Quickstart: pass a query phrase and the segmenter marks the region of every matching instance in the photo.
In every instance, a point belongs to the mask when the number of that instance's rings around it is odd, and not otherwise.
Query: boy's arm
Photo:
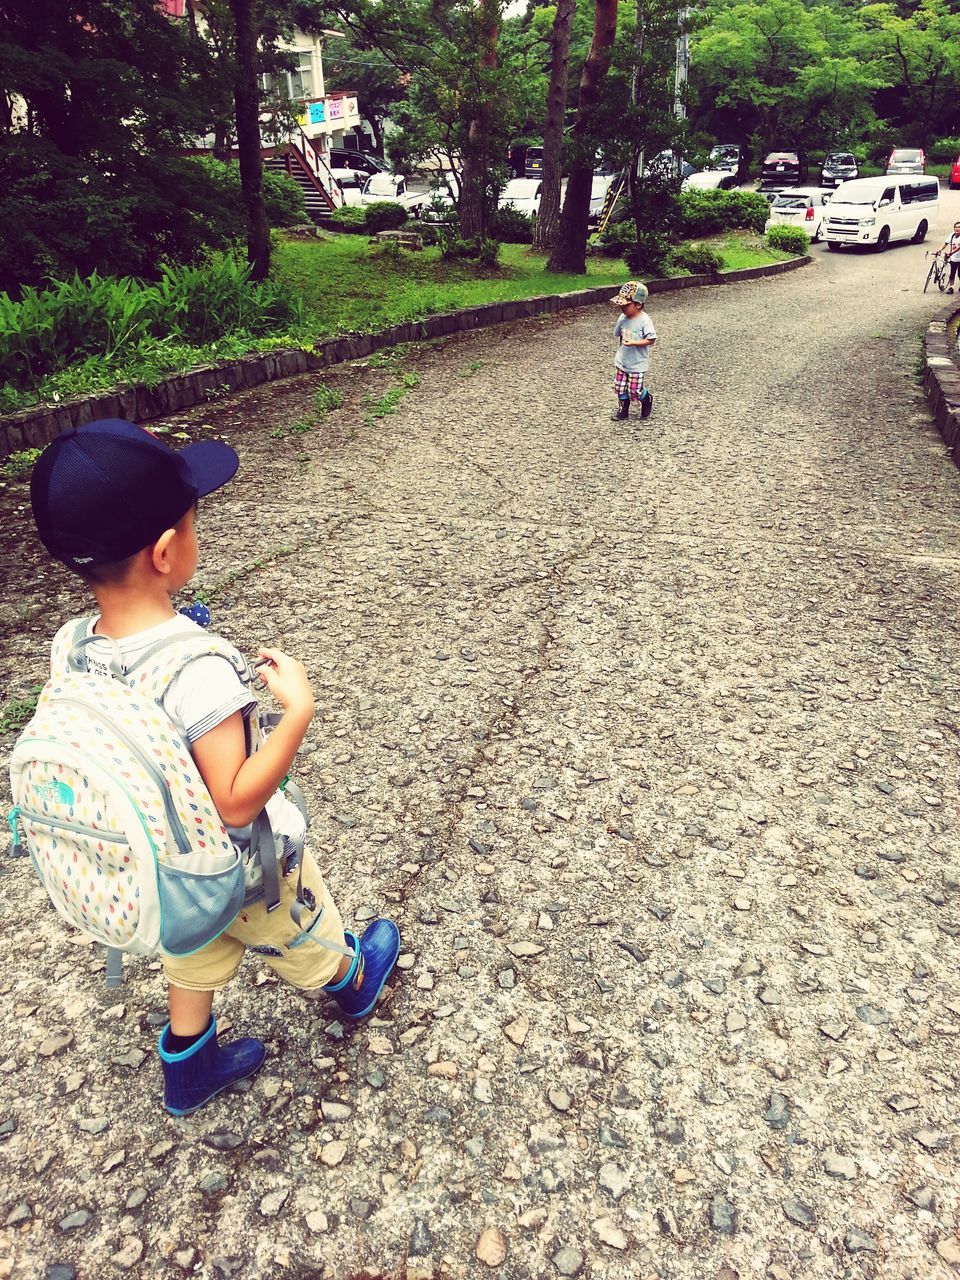
[[[284,708],[283,717],[257,752],[247,757],[242,713],[236,712],[192,743],[191,750],[202,778],[224,823],[232,827],[245,827],[257,816],[288,772],[312,718],[314,703],[307,675],[302,663],[276,650],[261,650],[259,654],[269,660],[259,671],[260,677]]]

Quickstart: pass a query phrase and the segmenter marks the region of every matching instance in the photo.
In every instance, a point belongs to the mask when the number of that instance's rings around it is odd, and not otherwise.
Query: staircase
[[[280,146],[263,150],[264,168],[285,174],[297,182],[303,192],[307,215],[317,224],[343,203],[343,197],[330,171],[303,133],[299,130],[299,136]]]

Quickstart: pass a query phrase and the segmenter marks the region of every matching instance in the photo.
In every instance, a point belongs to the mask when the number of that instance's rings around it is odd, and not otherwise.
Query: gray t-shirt
[[[614,336],[619,339],[628,336],[633,339],[656,338],[656,331],[646,311],[642,311],[631,319],[621,313],[615,325]],[[649,365],[649,347],[624,346],[621,341],[615,357],[615,367],[629,373],[644,372]]]

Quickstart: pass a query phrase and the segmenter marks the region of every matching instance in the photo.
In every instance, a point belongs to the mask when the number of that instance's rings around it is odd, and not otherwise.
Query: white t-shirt
[[[217,655],[205,655],[192,660],[173,679],[163,699],[164,708],[188,747],[239,710],[246,720],[256,710],[257,702],[250,688],[244,685],[230,661]],[[203,634],[205,630],[188,617],[178,614],[162,623],[117,641],[124,670],[129,671],[150,647],[173,636]],[[269,800],[266,807],[278,844],[278,856],[283,860],[303,845],[305,824],[300,810],[278,791]],[[89,670],[107,677],[114,652],[112,641],[105,637],[85,646],[84,654]],[[244,853],[249,852],[252,826],[227,829],[233,843]],[[248,888],[257,886],[260,879],[260,868],[248,863],[247,880]],[[60,630],[58,637],[74,634],[78,623],[75,619]],[[93,636],[98,617],[87,620],[86,636]]]
[[[960,263],[960,233],[953,232],[949,238],[948,245],[949,243],[948,261],[951,263]]]

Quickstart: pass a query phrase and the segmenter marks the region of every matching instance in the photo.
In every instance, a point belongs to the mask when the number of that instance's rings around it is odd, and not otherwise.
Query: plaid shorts
[[[640,372],[628,372],[616,367],[613,386],[619,398],[626,398],[639,401],[644,384],[644,374]]]

